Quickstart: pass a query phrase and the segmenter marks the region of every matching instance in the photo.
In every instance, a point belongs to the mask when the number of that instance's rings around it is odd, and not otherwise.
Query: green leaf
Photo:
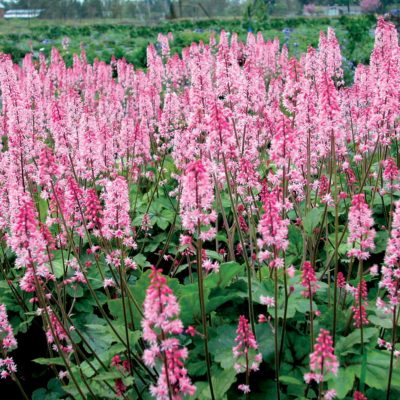
[[[235,344],[236,331],[237,327],[236,325],[223,325],[215,329],[210,330],[210,334],[209,349],[210,353],[214,356],[215,361],[219,363],[223,369],[232,368],[235,362],[233,356],[232,349]]]
[[[313,234],[314,229],[321,223],[321,219],[324,212],[324,208],[314,208],[309,211],[309,212],[303,219],[303,223],[304,231],[308,234],[306,235],[312,236]]]
[[[257,341],[259,345],[259,350],[262,354],[264,362],[265,361],[268,363],[273,362],[274,350],[274,337],[271,328],[269,324],[257,324],[255,328],[256,332]]]
[[[365,374],[365,383],[370,387],[382,390],[386,390],[388,379],[388,374],[390,362],[390,353],[387,351],[379,351],[375,350],[367,353],[366,369]],[[395,362],[392,375],[392,387],[399,389],[400,387],[400,367]],[[356,376],[360,379],[362,374],[362,370],[361,357],[359,357],[359,364],[350,366],[350,367],[354,372]]]
[[[379,231],[376,233],[375,242],[375,249],[371,251],[371,253],[376,254],[378,254],[385,251],[387,246],[388,236],[389,238],[389,232],[387,231]]]
[[[335,349],[336,354],[343,356],[353,353],[357,355],[358,351],[356,345],[361,343],[361,338],[360,331],[361,330],[357,329],[345,337],[341,337],[337,343]],[[363,333],[364,343],[368,343],[373,336],[377,333],[377,328],[364,328]]]
[[[329,389],[333,389],[336,390],[336,394],[338,399],[343,399],[352,388],[354,384],[355,375],[354,371],[350,368],[339,368],[338,375],[329,381],[328,384]]]
[[[392,315],[388,314],[383,311],[378,309],[374,309],[375,314],[372,314],[368,315],[368,319],[376,326],[378,326],[387,329],[391,329],[393,324],[392,319]]]
[[[291,376],[286,376],[284,375],[279,377],[280,382],[287,385],[299,385],[303,386],[304,384],[304,382]]]
[[[42,388],[35,390],[32,394],[32,400],[57,400],[62,398],[65,397],[66,393],[61,386],[61,384],[59,380],[55,378],[52,378],[48,383],[47,388]]]
[[[204,282],[204,286],[209,289],[217,287],[226,287],[232,280],[236,275],[240,274],[244,270],[244,266],[243,266],[236,262],[230,261],[220,265],[219,272],[210,274],[205,278]]]
[[[54,365],[65,366],[65,364],[62,358],[61,357],[57,357],[55,358],[38,358],[33,360],[33,362],[34,362],[41,365]]]
[[[219,369],[212,369],[212,379],[214,391],[215,398],[219,400],[223,400],[227,399],[227,392],[236,380],[236,372],[232,369],[221,370]],[[197,385],[198,389],[197,393],[195,398],[201,400],[207,400],[212,398],[210,393],[208,384],[205,385]]]
[[[62,250],[58,250],[54,252],[54,259],[52,260],[51,265],[53,268],[55,277],[57,278],[61,278],[64,274],[64,264],[68,259],[68,254],[66,251]],[[65,272],[68,270],[67,266],[65,266]]]
[[[288,248],[286,252],[286,265],[289,266],[297,263],[301,261],[303,252],[303,237],[301,232],[299,228],[298,228],[293,225],[289,225],[288,234],[289,244]]]

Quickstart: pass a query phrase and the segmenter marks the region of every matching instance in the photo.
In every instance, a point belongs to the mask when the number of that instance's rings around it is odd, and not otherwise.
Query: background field
[[[0,50],[11,55],[15,61],[20,61],[26,53],[32,51],[36,58],[41,51],[48,57],[53,46],[62,50],[61,40],[66,36],[71,40],[68,52],[62,51],[68,63],[72,63],[72,54],[79,52],[81,47],[85,50],[89,63],[96,58],[108,62],[113,55],[117,58],[125,58],[139,68],[146,67],[146,49],[149,43],[155,43],[159,32],[165,33],[172,32],[175,38],[172,44],[172,51],[177,52],[194,41],[207,41],[212,31],[218,33],[223,29],[229,32],[237,32],[243,41],[249,31],[262,32],[265,38],[270,39],[277,37],[288,46],[290,55],[298,55],[307,50],[307,46],[317,46],[320,30],[326,31],[329,26],[334,28],[342,48],[346,78],[351,79],[353,67],[359,63],[368,63],[369,55],[372,50],[376,17],[367,15],[355,17],[344,16],[337,18],[273,18],[266,22],[249,22],[243,19],[179,20],[175,22],[166,22],[152,26],[141,26],[130,20],[88,20],[80,22],[56,21],[0,21]]]

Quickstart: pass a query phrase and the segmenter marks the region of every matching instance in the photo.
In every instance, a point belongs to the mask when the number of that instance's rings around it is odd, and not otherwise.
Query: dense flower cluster
[[[213,190],[213,186],[211,182],[210,176],[200,159],[189,164],[186,168],[182,181],[181,210],[183,227],[193,233],[195,232],[198,227],[207,226],[216,219],[216,214],[212,210],[212,204],[214,199]],[[203,234],[203,238],[212,239],[215,233],[212,228],[207,232]]]
[[[312,297],[316,292],[319,287],[317,278],[314,270],[310,262],[307,261],[303,263],[302,272],[302,279],[301,284],[305,289],[302,293],[304,297],[309,298],[307,297]]]
[[[352,307],[354,322],[354,326],[358,328],[362,326],[367,325],[369,322],[367,318],[366,306],[368,305],[367,300],[368,293],[367,289],[367,285],[364,279],[357,286],[357,288],[353,291],[354,297],[354,306]]]
[[[324,376],[328,373],[333,373],[335,376],[338,373],[339,363],[334,353],[333,343],[332,338],[327,330],[321,329],[315,344],[314,347],[314,352],[310,354],[310,373],[305,374],[304,378],[307,383],[313,381],[320,382],[324,380]]]
[[[5,54],[0,55],[0,204],[1,288],[20,309],[13,321],[16,333],[30,328],[32,315],[41,320],[50,350],[64,365],[62,370],[53,369],[70,397],[95,398],[107,389],[106,397],[146,397],[145,388],[158,400],[177,400],[195,394],[197,377],[199,397],[235,397],[234,388],[212,394],[213,383],[232,366],[232,357],[222,361],[218,341],[239,317],[238,331],[229,338],[238,375],[238,392],[250,395],[250,375],[275,375],[276,390],[290,393],[292,386],[278,379],[297,355],[287,353],[288,346],[303,346],[296,335],[310,336],[310,372],[304,376],[310,390],[318,390],[318,398],[333,399],[337,393],[325,385],[325,374],[339,372],[333,345],[348,335],[360,335],[361,349],[388,358],[388,376],[397,375],[399,354],[397,325],[400,299],[400,182],[398,153],[400,101],[400,53],[396,26],[378,17],[374,45],[369,64],[347,68],[333,29],[321,33],[317,49],[310,47],[298,58],[292,56],[289,47],[250,32],[243,43],[236,34],[224,32],[183,49],[181,54],[171,54],[173,35],[159,35],[157,44],[147,47],[147,70],[134,69],[125,59],[88,63],[84,50],[67,64],[55,48],[48,59],[30,52],[18,66]],[[17,379],[15,365],[7,353],[17,345],[3,305],[0,309],[0,337],[4,354],[0,360],[0,376]],[[276,364],[262,363],[263,347],[271,337]],[[339,355],[343,342],[335,348],[345,367],[354,363],[359,355],[346,351]],[[356,374],[354,389],[343,395],[362,399],[364,395],[353,391],[362,379]],[[379,346],[364,346],[374,329]],[[367,373],[365,386],[378,386]],[[388,391],[399,382],[388,378]],[[347,86],[348,76],[354,73],[354,82]],[[205,374],[211,394],[205,393]],[[315,346],[315,329],[321,329]],[[304,366],[294,365],[297,375]]]
[[[239,323],[236,331],[237,335],[235,339],[236,345],[232,349],[235,360],[235,364],[234,367],[237,373],[246,372],[247,375],[252,371],[257,371],[262,360],[262,354],[257,352],[258,350],[258,344],[247,320],[245,316],[241,315],[239,318]],[[239,389],[246,393],[250,393],[250,389],[247,385],[239,384]]]
[[[353,195],[351,206],[349,212],[349,232],[348,243],[354,247],[347,253],[351,257],[355,257],[359,259],[364,260],[369,257],[369,250],[373,250],[375,247],[374,240],[376,233],[372,226],[374,225],[374,221],[372,217],[372,213],[365,200],[364,194]]]
[[[0,304],[0,348],[2,355],[0,358],[0,378],[4,379],[16,372],[17,368],[16,365],[11,357],[7,356],[8,353],[17,347],[17,342],[14,336],[13,329],[9,323],[7,315],[6,308],[4,304]]]
[[[151,281],[146,293],[146,297],[143,305],[144,313],[144,319],[142,320],[143,338],[150,346],[144,353],[143,358],[146,364],[151,367],[155,367],[157,358],[163,360],[162,372],[158,379],[157,384],[150,389],[153,396],[160,400],[168,400],[171,395],[174,400],[181,399],[184,394],[194,395],[196,387],[192,385],[183,362],[189,356],[186,348],[181,346],[179,340],[171,335],[176,335],[183,332],[183,327],[182,323],[178,318],[180,310],[179,305],[175,296],[167,284],[166,278],[162,275],[161,271],[153,267],[150,276]]]

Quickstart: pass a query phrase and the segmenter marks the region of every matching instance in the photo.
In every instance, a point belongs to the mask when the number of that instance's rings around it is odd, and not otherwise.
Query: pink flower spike
[[[146,365],[150,367],[154,367],[157,359],[161,361],[161,373],[158,378],[156,385],[151,385],[150,390],[151,394],[158,399],[168,400],[168,395],[169,391],[173,391],[175,399],[181,399],[183,395],[193,395],[197,388],[192,384],[183,363],[188,357],[188,352],[186,348],[181,346],[179,340],[173,336],[183,333],[183,324],[179,318],[180,308],[176,298],[173,292],[167,284],[167,280],[162,274],[162,269],[156,269],[153,265],[150,275],[150,284],[147,290],[143,306],[144,312],[144,317],[142,321],[143,337],[150,347],[145,350],[143,355],[143,359]]]
[[[234,339],[237,344],[232,350],[235,361],[235,370],[239,373],[246,371],[246,373],[250,373],[250,371],[257,371],[262,360],[262,354],[257,352],[258,346],[254,335],[251,329],[248,321],[244,316],[240,316],[237,331],[237,337]],[[249,385],[239,385],[238,388],[243,391],[242,387],[249,391],[250,391]]]
[[[339,363],[334,353],[334,350],[332,346],[333,342],[328,330],[321,329],[315,344],[314,347],[314,352],[310,354],[310,374],[306,374],[304,378],[310,382],[311,380],[320,381],[324,379],[324,374],[331,372],[335,375],[338,373]]]

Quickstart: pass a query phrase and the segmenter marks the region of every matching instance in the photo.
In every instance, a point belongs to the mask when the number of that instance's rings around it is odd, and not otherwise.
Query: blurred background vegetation
[[[6,13],[11,10],[41,10],[37,19],[0,19],[0,51],[11,54],[15,62],[20,62],[26,53],[31,52],[37,60],[41,52],[48,57],[52,47],[59,48],[68,64],[72,64],[72,55],[84,49],[90,63],[96,58],[110,63],[112,57],[124,58],[138,68],[146,68],[146,48],[151,43],[156,43],[158,33],[173,32],[172,52],[179,52],[191,43],[202,40],[207,42],[211,33],[218,33],[222,30],[238,33],[241,39],[245,40],[248,32],[262,32],[266,39],[278,38],[288,47],[290,55],[297,56],[306,51],[308,46],[317,46],[320,31],[326,31],[328,26],[334,28],[341,44],[346,80],[351,81],[355,65],[359,63],[368,63],[370,53],[373,45],[376,16],[370,11],[363,10],[353,0],[334,0],[336,5],[332,5],[328,0],[240,0],[68,0],[24,0],[2,1]],[[375,11],[383,12],[392,9],[396,4],[383,0]],[[68,38],[69,45],[67,49],[61,44]]]
[[[334,9],[329,11],[329,7],[337,7],[341,13],[352,13],[362,11],[377,11],[382,13],[390,9],[400,8],[400,0],[1,0],[6,9],[42,9],[41,18],[73,19],[94,18],[132,18],[142,21],[156,21],[161,19],[190,18],[240,17],[246,14],[263,19],[269,16],[290,16],[301,15],[305,12],[324,14],[335,13]],[[370,8],[356,9],[365,1],[369,2]],[[314,8],[310,7],[303,9],[311,4]],[[375,8],[370,7],[375,2]]]

